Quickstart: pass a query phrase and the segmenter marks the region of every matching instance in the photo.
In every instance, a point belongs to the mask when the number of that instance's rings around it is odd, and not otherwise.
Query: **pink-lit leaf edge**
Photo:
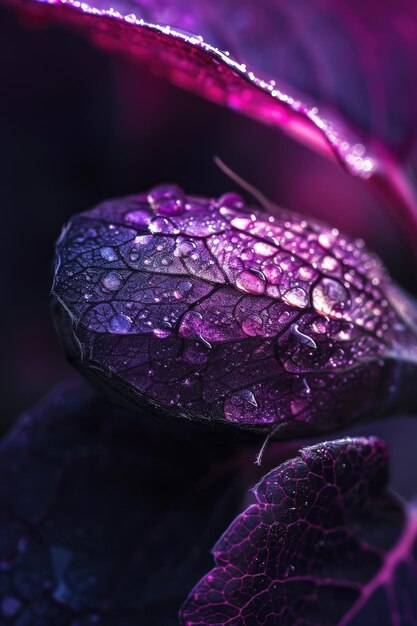
[[[202,36],[177,30],[169,25],[154,24],[138,18],[133,14],[124,14],[114,9],[100,9],[87,3],[76,0],[7,0],[22,10],[27,17],[52,19],[69,24],[86,31],[96,44],[105,49],[127,54],[149,65],[153,71],[165,76],[174,84],[271,125],[280,127],[288,134],[320,153],[337,161],[350,173],[365,180],[384,197],[386,202],[406,228],[413,242],[417,231],[417,201],[412,184],[404,168],[376,138],[372,138],[372,151],[366,147],[367,141],[355,133],[335,114],[323,116],[316,106],[306,104],[280,88],[276,81],[261,78],[243,63],[236,62],[227,51],[222,51],[204,40]]]
[[[254,488],[255,502],[235,519],[213,548],[216,565],[192,590],[180,612],[183,626],[259,624],[265,626],[301,624],[305,626],[359,626],[366,624],[413,626],[417,618],[415,587],[417,580],[417,512],[415,506],[405,504],[388,489],[388,452],[384,443],[375,437],[365,438],[349,438],[327,442],[301,449],[298,456],[284,463],[267,474]]]

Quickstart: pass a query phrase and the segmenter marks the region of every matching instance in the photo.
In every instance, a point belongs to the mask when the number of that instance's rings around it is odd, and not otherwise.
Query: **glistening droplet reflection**
[[[333,315],[337,317],[340,312],[348,301],[349,296],[347,290],[339,281],[329,278],[322,278],[313,289],[312,294],[312,299],[313,305],[317,312],[331,316]]]

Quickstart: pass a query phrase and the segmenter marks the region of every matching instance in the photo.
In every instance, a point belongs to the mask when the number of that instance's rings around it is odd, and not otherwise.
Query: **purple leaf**
[[[414,0],[400,0],[395,3],[365,0],[353,9],[342,0],[306,0],[299,2],[262,0],[255,3],[243,0],[205,2],[116,0],[98,0],[87,3],[72,0],[9,0],[12,4],[38,15],[55,18],[85,30],[100,46],[128,54],[178,85],[273,125],[278,125],[294,136],[329,156],[334,155],[353,174],[366,178],[385,194],[389,207],[395,204],[399,215],[417,232],[417,203],[410,183],[399,164],[416,144],[417,87],[414,78],[417,71],[417,8]]]
[[[245,205],[240,197],[230,193],[217,200],[187,197],[175,186],[161,186],[146,195],[110,201],[72,219],[58,241],[54,294],[57,301],[57,319],[69,357],[83,373],[107,390],[136,405],[147,404],[159,412],[210,422],[216,422],[289,437],[343,427],[359,419],[417,405],[414,384],[417,368],[417,321],[415,305],[391,282],[379,260],[366,250],[362,241],[353,240],[324,225],[283,210],[275,217]]]
[[[162,423],[143,414],[140,420],[97,400],[89,388],[77,382],[65,384],[19,422],[0,446],[0,470],[3,477],[0,486],[0,623],[21,626],[173,626],[178,623],[178,611],[189,590],[210,566],[209,548],[239,510],[247,459],[227,437],[197,432],[189,425]]]
[[[417,623],[417,604],[415,591],[417,583],[417,514],[415,509],[407,510],[387,488],[388,464],[386,446],[376,438],[339,440],[302,449],[298,456],[268,473],[254,489],[256,501],[235,520],[213,548],[216,567],[196,585],[182,609],[182,623],[186,626],[226,625],[231,626],[373,626],[412,626]]]

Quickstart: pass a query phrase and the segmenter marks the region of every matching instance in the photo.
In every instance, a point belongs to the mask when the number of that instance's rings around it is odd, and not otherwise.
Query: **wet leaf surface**
[[[182,610],[182,623],[186,626],[204,626],[211,624],[234,626],[374,626],[411,626],[417,622],[417,605],[415,591],[417,580],[417,516],[414,509],[407,511],[396,497],[387,490],[388,463],[386,446],[376,438],[358,438],[334,441],[302,449],[297,457],[283,464],[266,475],[254,489],[256,502],[240,515],[222,536],[213,549],[216,567],[200,581],[191,593]]]
[[[138,407],[145,403],[156,411],[211,423],[221,423],[291,437],[340,428],[356,420],[415,406],[414,380],[416,369],[416,312],[414,304],[391,281],[378,259],[366,250],[362,241],[352,240],[327,226],[282,210],[276,217],[245,205],[240,197],[230,193],[217,199],[188,198],[176,186],[160,186],[148,194],[108,202],[73,218],[58,241],[54,289],[58,324],[69,358],[80,370],[106,390]]]

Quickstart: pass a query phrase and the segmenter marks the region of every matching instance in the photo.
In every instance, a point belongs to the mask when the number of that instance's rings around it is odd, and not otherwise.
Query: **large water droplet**
[[[298,274],[300,278],[304,281],[310,281],[315,275],[315,271],[312,267],[308,265],[304,265],[298,270]]]
[[[313,289],[312,294],[312,300],[314,308],[319,312],[329,316],[339,312],[340,314],[340,310],[348,300],[349,296],[347,290],[339,281],[328,278],[322,278]]]
[[[150,212],[144,209],[140,209],[128,212],[124,217],[125,221],[137,227],[147,227],[150,221],[151,216]]]
[[[256,270],[245,270],[238,275],[236,282],[236,286],[243,291],[248,293],[255,294],[259,295],[264,293],[266,285],[265,284],[265,276],[263,273]]]
[[[248,389],[243,389],[245,390],[240,390],[235,393],[231,395],[231,402],[236,406],[241,406],[246,403],[256,407],[258,406],[257,402],[254,395],[252,391]]]
[[[242,323],[242,330],[249,336],[256,336],[262,334],[262,329],[263,323],[261,317],[253,314],[248,316]]]
[[[289,290],[283,294],[283,301],[295,307],[304,308],[308,305],[308,297],[306,291],[300,287],[296,287]]]
[[[164,217],[159,217],[159,216],[152,219],[148,227],[149,231],[155,234],[169,234],[173,233],[175,229],[174,226],[170,220]]]
[[[268,257],[272,256],[277,253],[277,249],[263,241],[259,241],[255,243],[254,248],[255,253],[263,257]]]
[[[231,226],[235,228],[242,231],[246,231],[252,223],[252,219],[245,217],[234,217],[231,221]]]
[[[335,229],[331,230],[333,231],[325,231],[319,234],[318,241],[323,248],[330,249],[335,241],[335,240],[338,235],[338,231]]]
[[[109,291],[115,291],[119,289],[122,285],[122,278],[120,274],[116,272],[112,271],[106,274],[103,279],[102,284],[105,289]]]
[[[321,260],[320,264],[320,268],[324,271],[334,272],[339,269],[339,262],[334,257],[327,255]]]
[[[256,399],[252,391],[248,389],[244,389],[233,393],[224,400],[224,414],[226,419],[235,422],[244,422],[248,421],[258,407]]]
[[[174,216],[179,215],[185,211],[185,196],[183,191],[176,185],[161,185],[156,187],[150,191],[147,197],[149,203],[155,211],[161,215],[170,216]]]
[[[195,311],[191,311],[186,313],[185,313],[180,323],[179,332],[182,336],[187,337],[199,335],[202,327],[203,319],[201,314]]]
[[[130,330],[132,326],[132,319],[124,314],[115,314],[110,321],[110,328],[113,333],[118,334],[127,334]]]
[[[280,267],[274,263],[269,262],[261,268],[265,275],[268,282],[274,285],[278,285],[282,278],[282,271]]]
[[[232,192],[224,194],[220,197],[217,203],[219,207],[221,207],[238,210],[242,209],[244,206],[244,201],[240,195]]]
[[[177,285],[174,292],[174,296],[176,299],[180,299],[187,295],[192,289],[193,285],[190,281],[180,281]]]
[[[182,258],[190,256],[197,248],[197,244],[193,241],[185,238],[179,238],[177,241],[175,251],[175,256]]]
[[[156,327],[152,331],[154,336],[160,339],[162,339],[166,338],[170,335],[172,331],[172,327],[171,324],[167,323],[166,324]]]
[[[101,256],[104,260],[109,261],[114,261],[118,259],[117,254],[113,248],[109,247],[102,247],[100,251]]]

